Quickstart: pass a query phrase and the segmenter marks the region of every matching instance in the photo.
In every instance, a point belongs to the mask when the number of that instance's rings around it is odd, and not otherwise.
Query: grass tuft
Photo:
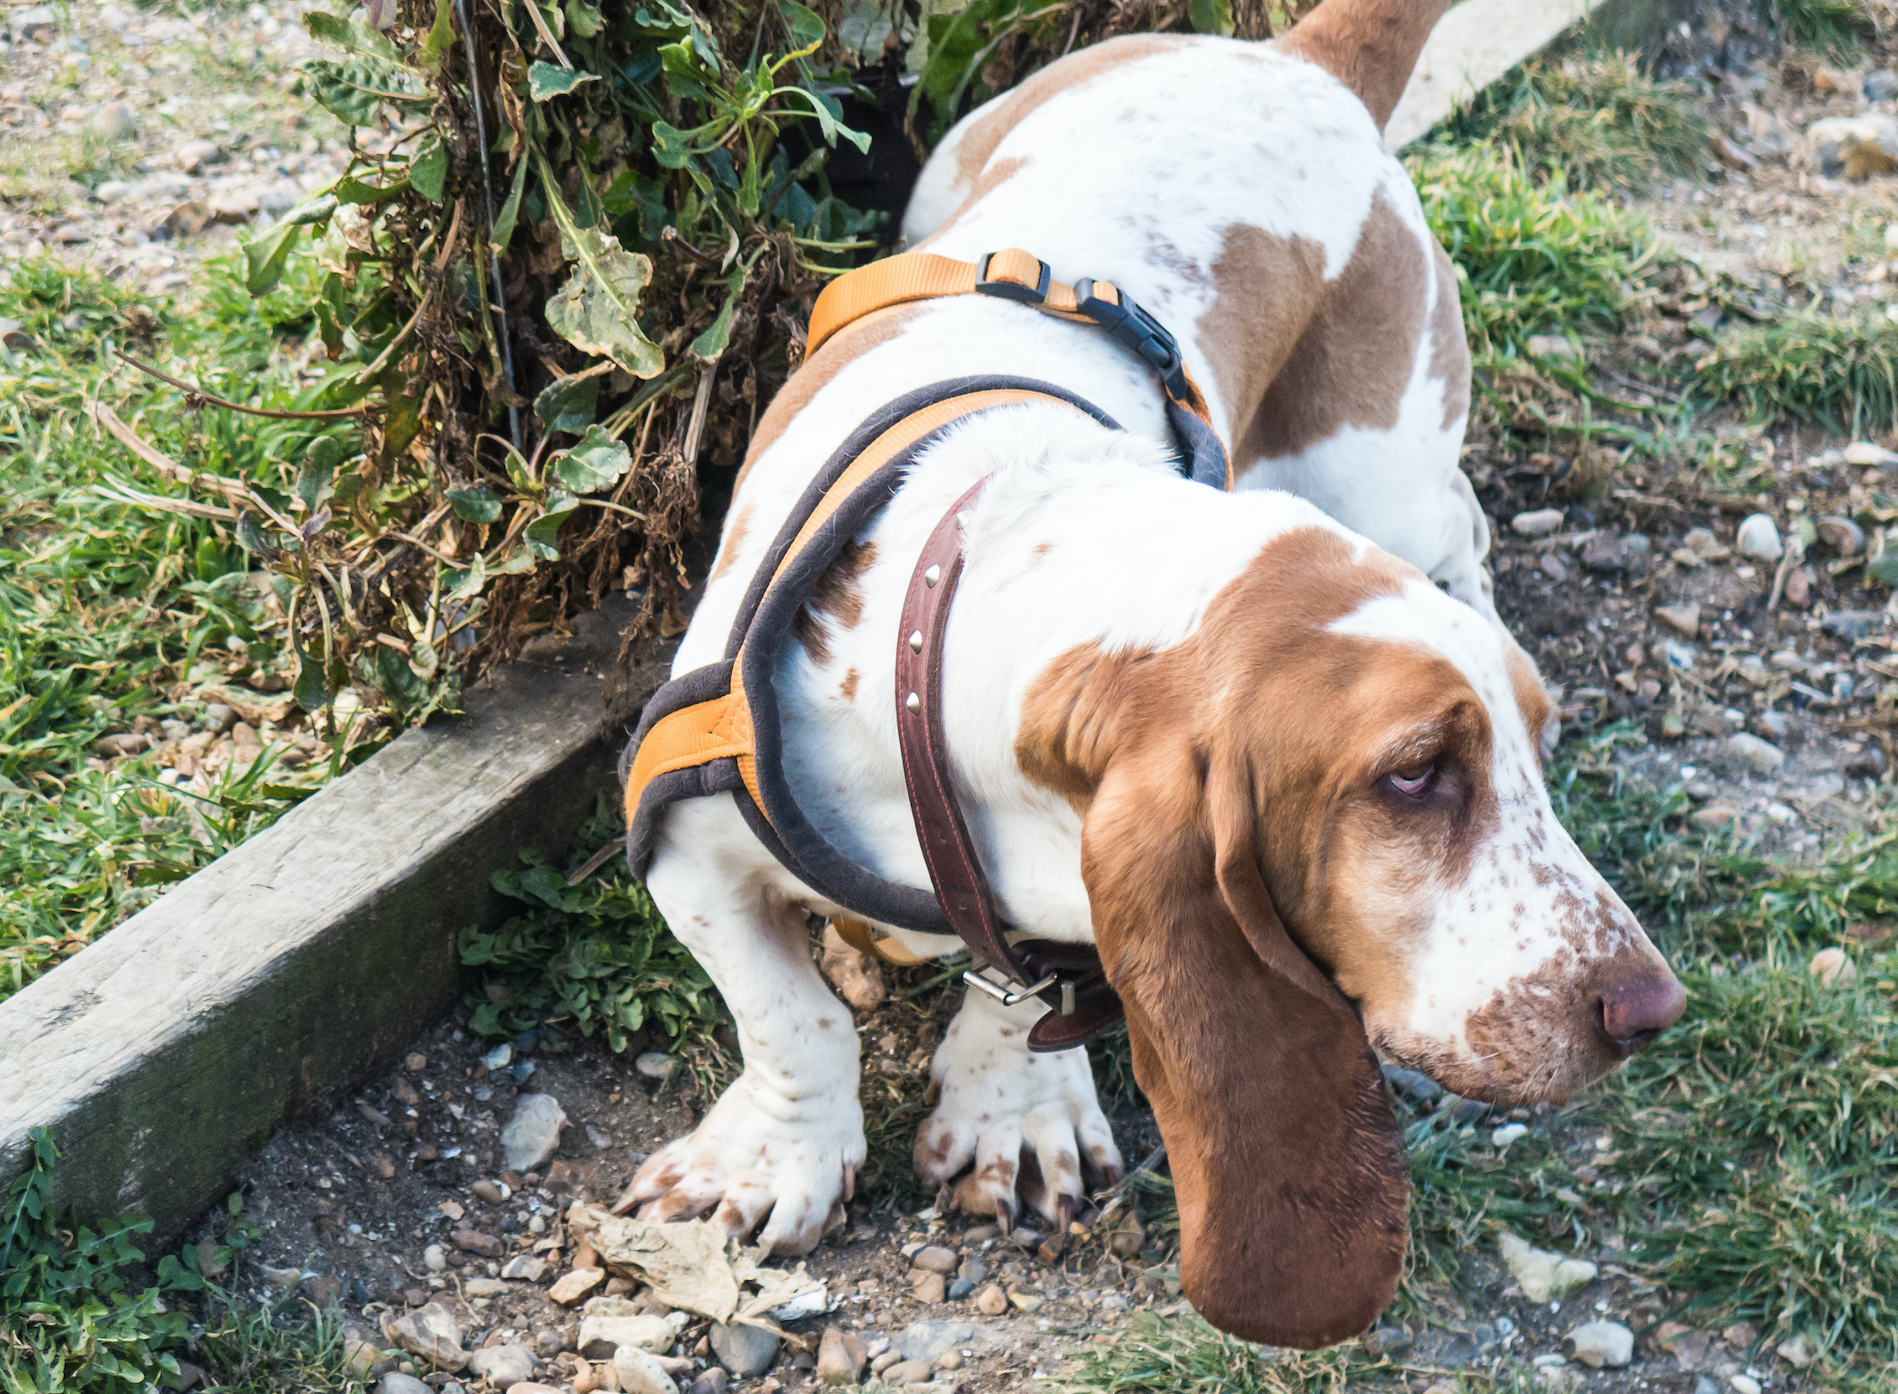
[[[1898,325],[1878,315],[1836,319],[1807,313],[1790,313],[1779,320],[1729,331],[1694,366],[1699,385],[1716,398],[1740,400],[1750,418],[1769,420],[1786,414],[1813,420],[1850,435],[1891,430],[1898,419]]]
[[[1530,335],[1551,331],[1616,329],[1639,294],[1642,272],[1659,257],[1659,248],[1644,220],[1589,189],[1571,191],[1560,171],[1540,179],[1510,147],[1487,141],[1460,146],[1439,142],[1414,153],[1407,160],[1431,228],[1456,265],[1465,323],[1473,352],[1479,356],[1521,350]]]
[[[1513,149],[1532,176],[1578,188],[1648,192],[1664,178],[1697,174],[1707,146],[1708,128],[1697,107],[1693,88],[1685,82],[1658,80],[1644,74],[1636,56],[1618,51],[1553,60],[1531,60],[1516,71],[1512,84],[1489,87],[1449,127],[1460,140],[1486,139]]]

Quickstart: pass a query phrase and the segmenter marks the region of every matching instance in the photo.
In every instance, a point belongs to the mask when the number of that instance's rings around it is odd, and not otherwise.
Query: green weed
[[[1485,139],[1510,147],[1533,176],[1584,189],[1621,189],[1643,194],[1665,177],[1696,174],[1707,147],[1708,130],[1688,83],[1653,79],[1642,71],[1637,57],[1617,51],[1552,60],[1531,60],[1516,71],[1513,82],[1490,87],[1448,127],[1460,142]]]
[[[1856,55],[1865,40],[1876,34],[1877,25],[1869,6],[1862,0],[1771,0],[1770,11],[1784,38],[1798,45],[1823,49],[1844,56]]]
[[[1571,190],[1559,171],[1539,179],[1509,147],[1486,141],[1459,146],[1440,141],[1412,154],[1407,161],[1432,230],[1456,264],[1465,323],[1473,352],[1480,356],[1520,349],[1530,334],[1615,329],[1640,292],[1640,276],[1660,252],[1644,220],[1589,189]]]
[[[532,908],[491,932],[471,927],[459,939],[463,964],[487,970],[493,991],[475,1007],[470,1027],[485,1036],[509,1035],[547,1023],[572,1024],[587,1038],[602,1031],[611,1050],[624,1051],[632,1034],[652,1023],[673,1040],[708,1031],[723,1018],[708,977],[669,931],[642,885],[633,879],[618,856],[594,878],[575,884],[534,852],[519,853],[525,870],[501,869],[490,878],[496,890]],[[623,837],[623,826],[604,798],[575,843],[583,856]]]
[[[1774,321],[1728,331],[1693,367],[1700,386],[1717,399],[1737,399],[1752,419],[1767,421],[1787,414],[1817,421],[1852,436],[1891,430],[1898,421],[1898,324],[1876,315],[1838,319],[1794,311]]]
[[[1311,1353],[1263,1348],[1218,1331],[1195,1314],[1166,1319],[1154,1313],[1139,1312],[1123,1327],[1111,1332],[1050,1381],[1050,1387],[1065,1394],[1116,1394],[1120,1391],[1148,1391],[1155,1394],[1339,1394],[1354,1382],[1397,1368],[1390,1360],[1365,1356],[1360,1348],[1349,1346]]]
[[[123,343],[220,393],[271,406],[291,406],[303,371],[293,356],[295,312],[281,299],[214,293],[189,308],[140,298],[136,289],[37,260],[12,267],[0,292],[0,314],[19,321],[39,346],[19,354],[0,350],[0,828],[0,998],[150,901],[158,887],[183,876],[270,822],[328,776],[326,766],[288,772],[271,757],[227,769],[207,797],[165,788],[152,758],[93,760],[93,742],[142,718],[192,718],[200,710],[193,692],[206,682],[285,685],[270,663],[281,612],[255,579],[230,524],[176,511],[180,483],[118,444],[87,420],[93,403],[108,407],[171,459],[275,488],[284,483],[283,461],[310,432],[308,424],[269,421],[237,427],[224,414],[183,411],[181,394],[124,369],[110,350]]]

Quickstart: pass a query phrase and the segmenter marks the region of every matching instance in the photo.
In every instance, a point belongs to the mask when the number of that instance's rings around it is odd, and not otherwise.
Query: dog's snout
[[[1614,982],[1604,986],[1596,1005],[1595,1025],[1607,1045],[1623,1056],[1632,1055],[1680,1019],[1685,1007],[1685,991],[1673,973],[1662,969],[1660,973],[1625,982]]]

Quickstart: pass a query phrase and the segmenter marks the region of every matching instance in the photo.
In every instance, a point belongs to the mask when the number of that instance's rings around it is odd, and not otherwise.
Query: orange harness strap
[[[761,811],[766,806],[759,787],[752,716],[744,688],[744,655],[749,635],[740,644],[728,691],[674,711],[654,723],[640,742],[626,780],[624,808],[630,825],[649,786],[658,776],[734,757],[746,788]],[[993,408],[1037,402],[1070,403],[1044,393],[1018,388],[997,388],[965,393],[927,406],[902,418],[868,443],[811,509],[773,573],[774,584],[807,548],[839,507],[897,454],[953,421]]]
[[[832,281],[818,296],[807,331],[807,354],[814,353],[833,335],[864,317],[901,304],[978,293],[1022,303],[1052,317],[1098,326],[1142,358],[1160,377],[1171,405],[1193,416],[1216,440],[1216,430],[1203,394],[1184,365],[1176,340],[1167,330],[1108,281],[1083,280],[1071,286],[1053,279],[1050,266],[1025,250],[1010,248],[986,255],[978,264],[926,252],[903,253],[869,264]],[[1187,443],[1195,456],[1207,447],[1195,438]],[[1226,479],[1201,481],[1231,489],[1229,466]]]

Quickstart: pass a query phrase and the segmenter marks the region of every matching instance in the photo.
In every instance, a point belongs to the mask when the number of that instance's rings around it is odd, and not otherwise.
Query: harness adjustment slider
[[[1122,293],[1116,303],[1094,295],[1094,279],[1084,278],[1075,282],[1074,289],[1079,313],[1091,320],[1143,360],[1163,381],[1169,394],[1178,400],[1188,393],[1183,357],[1174,336],[1145,310]]]
[[[975,290],[980,293],[998,298],[1038,305],[1045,301],[1052,282],[1052,270],[1048,263],[1035,257],[1036,282],[1032,287],[1020,279],[991,277],[992,264],[997,256],[1026,257],[1025,253],[1016,252],[992,253],[984,254],[979,265]]]

